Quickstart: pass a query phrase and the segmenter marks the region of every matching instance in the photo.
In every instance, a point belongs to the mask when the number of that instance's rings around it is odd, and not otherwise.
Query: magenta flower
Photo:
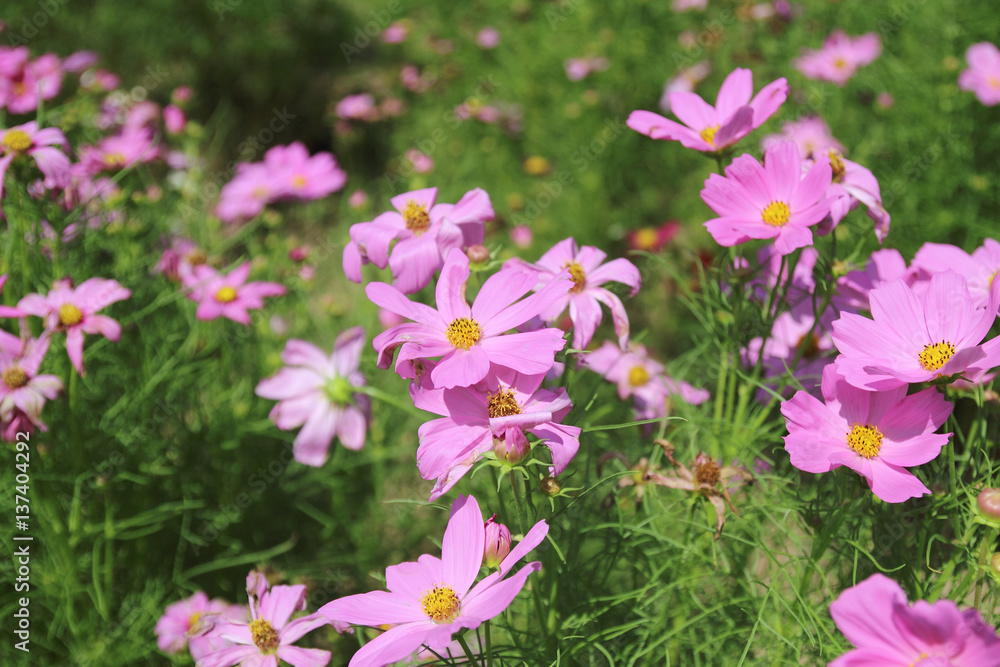
[[[216,617],[235,622],[246,622],[247,609],[218,598],[210,600],[203,591],[198,591],[188,598],[168,605],[155,627],[158,649],[169,654],[178,653],[186,647],[190,649],[193,658],[197,660],[207,654],[232,645],[233,644],[218,637],[203,635],[195,635],[201,623],[209,622]]]
[[[280,402],[271,410],[270,417],[283,431],[303,426],[294,442],[294,459],[306,465],[320,466],[325,463],[332,440],[336,436],[347,449],[358,450],[364,446],[371,407],[369,398],[354,391],[367,383],[358,368],[365,335],[362,326],[344,330],[337,338],[332,353],[328,355],[311,343],[295,339],[289,340],[282,354],[282,361],[287,365],[272,377],[262,380],[255,389],[256,395]]]
[[[960,73],[958,81],[959,89],[974,92],[981,103],[988,106],[992,106],[1000,103],[1000,50],[994,44],[987,42],[982,42],[971,45],[967,50],[965,56],[969,67]]]
[[[545,521],[537,522],[502,561],[498,570],[473,585],[482,565],[485,543],[484,521],[475,497],[461,496],[453,502],[450,519],[443,538],[441,559],[424,554],[415,562],[405,562],[386,569],[387,591],[377,591],[340,598],[323,606],[318,612],[332,621],[365,626],[393,625],[364,646],[351,658],[350,667],[383,667],[407,657],[424,645],[440,654],[445,651],[455,633],[463,629],[473,629],[503,612],[523,588],[528,576],[542,567],[538,561],[529,563],[505,580],[512,567],[545,538],[549,528]]]
[[[601,304],[605,304],[611,311],[620,346],[624,349],[628,342],[629,334],[629,320],[623,304],[615,294],[600,285],[613,281],[627,285],[630,289],[629,296],[634,296],[640,287],[641,279],[638,269],[627,259],[619,258],[605,264],[606,253],[595,247],[587,246],[578,248],[574,238],[567,238],[557,244],[547,252],[533,265],[516,259],[508,262],[504,267],[514,267],[535,272],[539,278],[535,290],[541,289],[567,268],[573,281],[573,286],[569,292],[540,314],[542,320],[550,324],[556,322],[567,306],[574,326],[573,337],[573,347],[579,350],[585,349],[592,339],[595,331],[602,319]]]
[[[488,194],[479,188],[466,193],[457,204],[436,204],[437,188],[428,188],[402,194],[392,198],[391,203],[396,210],[383,213],[371,221],[353,225],[350,230],[351,240],[344,249],[343,266],[347,279],[361,283],[361,266],[370,262],[381,268],[390,267],[393,274],[393,285],[406,294],[418,291],[430,283],[435,272],[442,268],[445,258],[452,249],[482,244],[485,232],[484,223],[495,216]]]
[[[843,30],[837,29],[824,42],[822,48],[818,50],[803,49],[802,56],[793,62],[793,66],[809,79],[831,81],[842,87],[853,76],[859,68],[873,62],[881,54],[881,42],[877,34],[871,32],[854,38],[848,36]]]
[[[929,489],[906,468],[923,464],[937,457],[951,435],[934,433],[947,419],[954,407],[933,387],[907,397],[905,385],[885,391],[871,392],[851,386],[837,371],[836,366],[828,366],[823,370],[822,391],[825,404],[802,390],[780,406],[790,434],[783,438],[793,466],[808,472],[817,473],[827,472],[845,465],[863,476],[874,494],[886,502],[897,503],[929,493]]]
[[[125,127],[118,134],[105,138],[95,146],[87,145],[79,147],[80,161],[91,174],[107,171],[117,171],[143,163],[152,161],[159,157],[159,152],[153,133],[146,127]]]
[[[41,100],[49,100],[55,97],[60,90],[63,76],[63,69],[59,58],[52,53],[44,54],[33,61],[29,60],[29,49],[23,46],[14,48],[0,47],[0,109],[6,108],[13,114],[23,114],[35,111]]]
[[[784,78],[780,78],[765,87],[753,98],[753,79],[751,70],[737,68],[727,76],[723,83],[714,108],[693,92],[677,91],[669,95],[670,109],[683,125],[648,111],[633,111],[627,121],[628,127],[651,138],[678,141],[685,147],[709,153],[720,152],[733,145],[767,120],[784,102],[788,94],[788,84]]]
[[[836,361],[839,371],[852,385],[869,390],[885,390],[962,373],[975,375],[1000,365],[1000,337],[980,345],[992,325],[1000,305],[1000,282],[993,284],[988,305],[977,310],[962,276],[949,270],[934,275],[922,299],[901,279],[883,285],[871,291],[869,298],[873,319],[854,314],[846,313],[833,323],[833,339],[840,353]]]
[[[247,577],[247,591],[250,604],[250,624],[234,622],[219,618],[211,619],[203,636],[222,639],[233,644],[207,654],[197,660],[196,667],[230,667],[235,664],[244,667],[278,667],[281,660],[297,667],[322,667],[328,664],[331,657],[330,651],[300,648],[292,644],[311,630],[328,624],[328,620],[318,612],[290,621],[293,612],[306,610],[306,585],[280,585],[269,588],[264,576],[253,570]]]
[[[252,219],[261,213],[266,205],[277,198],[279,190],[271,172],[263,163],[242,163],[237,166],[236,176],[222,188],[220,199],[215,212],[219,219],[225,222],[233,222]]]
[[[284,295],[288,290],[281,284],[269,282],[246,282],[252,265],[248,260],[227,275],[223,275],[207,265],[203,264],[195,266],[191,274],[183,279],[186,287],[192,288],[188,298],[199,303],[196,312],[197,319],[207,321],[225,317],[241,324],[249,325],[251,320],[247,310],[264,308],[264,298]]]
[[[75,288],[68,279],[55,281],[47,296],[29,294],[22,298],[18,305],[19,309],[28,314],[46,318],[46,329],[53,331],[64,331],[66,335],[66,348],[71,362],[80,375],[84,375],[83,352],[84,334],[101,334],[113,342],[120,340],[121,327],[114,319],[96,313],[115,302],[130,298],[131,292],[115,280],[94,277],[87,280]]]
[[[969,292],[972,297],[975,308],[985,307],[989,301],[991,289],[996,276],[1000,273],[1000,243],[993,239],[987,238],[982,245],[970,254],[955,246],[947,244],[926,243],[917,251],[911,266],[923,275],[929,276],[949,269],[965,277]]]
[[[3,196],[5,174],[13,160],[20,155],[26,155],[32,158],[44,177],[43,186],[49,189],[67,187],[70,179],[70,162],[65,153],[67,142],[63,133],[58,128],[49,128],[39,129],[36,120],[7,129],[0,129],[0,200]]]
[[[277,185],[276,199],[311,200],[319,199],[343,188],[348,176],[339,166],[331,153],[323,152],[310,156],[305,146],[298,141],[286,146],[275,146],[265,153],[263,162]]]
[[[802,159],[795,144],[791,142],[782,142],[767,148],[762,165],[749,155],[741,155],[725,168],[725,177],[712,173],[700,195],[707,205],[721,217],[703,223],[718,244],[729,247],[755,239],[774,239],[776,249],[783,255],[812,244],[812,234],[809,228],[823,220],[831,210],[826,191],[833,177],[830,165],[825,156],[818,159],[803,176]]]
[[[1000,636],[986,624],[976,609],[960,611],[954,602],[943,598],[931,603],[920,600],[911,605],[899,584],[878,572],[864,581],[844,591],[830,606],[830,613],[841,632],[856,648],[830,662],[830,667],[861,667],[867,665],[886,667],[934,666],[939,665],[955,667],[1000,667]]]
[[[525,435],[530,433],[550,450],[553,464],[548,472],[554,476],[562,473],[578,451],[581,428],[560,423],[572,409],[572,403],[565,389],[549,390],[539,388],[545,374],[527,376],[503,369],[475,387],[459,387],[447,389],[429,388],[419,378],[410,388],[415,406],[443,417],[424,423],[418,430],[420,444],[417,451],[417,465],[422,477],[428,480],[437,479],[429,500],[433,501],[448,492],[482,455],[494,450],[499,459],[515,463],[526,457],[530,446]]]
[[[470,309],[465,299],[465,287],[470,274],[468,257],[458,249],[452,249],[446,260],[436,287],[437,310],[408,300],[398,289],[383,283],[370,283],[366,289],[367,296],[377,305],[415,322],[396,326],[378,335],[374,340],[379,368],[389,368],[395,348],[401,347],[396,363],[397,369],[406,360],[442,357],[431,373],[434,386],[441,388],[472,385],[484,379],[493,365],[529,375],[544,374],[552,366],[555,353],[564,347],[563,331],[553,328],[510,334],[504,332],[522,325],[549,307],[573,287],[568,272],[533,295],[515,303],[533,287],[537,280],[535,274],[525,271],[503,271],[486,279]]]
[[[41,412],[47,400],[54,400],[63,388],[62,381],[56,375],[38,375],[39,370],[49,346],[50,338],[46,332],[38,339],[26,338],[20,340],[19,349],[12,355],[5,341],[0,352],[0,422],[7,425],[21,415],[28,420],[26,431],[33,431],[35,426],[45,432],[47,428],[41,418]]]

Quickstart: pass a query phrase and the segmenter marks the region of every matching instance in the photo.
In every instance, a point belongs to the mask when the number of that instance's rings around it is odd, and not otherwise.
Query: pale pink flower
[[[847,466],[864,477],[873,493],[886,502],[897,503],[929,493],[929,489],[906,468],[924,464],[936,458],[952,434],[935,433],[945,422],[954,407],[933,387],[907,397],[905,384],[890,390],[873,392],[851,386],[832,365],[823,370],[822,393],[825,404],[803,390],[780,406],[790,434],[783,438],[793,466],[811,473],[828,472],[840,466]]]
[[[530,227],[526,225],[516,225],[511,228],[509,233],[512,243],[517,247],[521,249],[525,249],[531,246],[533,242],[533,234]]]
[[[845,591],[830,605],[830,613],[841,632],[856,648],[832,661],[829,667],[860,667],[864,665],[877,665],[881,667],[941,666],[960,667],[1000,667],[1000,638],[994,629],[987,625],[976,609],[960,610],[951,600],[941,599],[931,603],[919,599],[911,605],[899,584],[879,572]]]
[[[881,42],[877,34],[872,32],[856,37],[849,37],[843,30],[837,29],[824,41],[822,49],[817,50],[803,49],[801,56],[793,62],[793,66],[810,79],[830,81],[843,87],[859,68],[873,62],[881,53]]]
[[[172,105],[167,105],[163,110],[164,125],[168,133],[176,135],[182,133],[186,126],[187,121],[184,112],[179,107]]]
[[[987,238],[982,245],[970,254],[953,245],[927,242],[917,251],[912,263],[913,268],[927,278],[942,271],[951,270],[961,275],[965,278],[975,308],[985,307],[989,301],[990,293],[995,278],[1000,272],[1000,243],[993,239]]]
[[[385,28],[380,35],[380,39],[385,43],[392,44],[402,43],[407,37],[409,33],[406,21],[396,21]]]
[[[107,316],[96,313],[114,303],[131,297],[131,292],[115,280],[94,277],[85,281],[74,289],[69,279],[55,281],[47,295],[29,294],[21,299],[17,307],[28,314],[45,318],[48,331],[65,331],[67,353],[74,367],[80,375],[84,375],[83,352],[84,334],[101,334],[113,342],[119,341],[121,330],[119,323]]]
[[[763,166],[750,155],[741,155],[725,168],[725,177],[712,173],[701,192],[702,200],[721,217],[707,221],[704,225],[720,245],[733,246],[754,239],[774,239],[775,248],[783,255],[812,244],[812,234],[809,228],[823,220],[831,209],[826,193],[833,176],[828,160],[822,156],[805,173],[797,146],[791,142],[780,142],[770,147],[765,153]]]
[[[274,180],[270,170],[263,163],[242,163],[237,166],[236,176],[221,189],[220,200],[215,211],[220,220],[231,222],[252,219],[261,213],[266,205],[277,198],[279,190],[278,185]]]
[[[628,259],[620,258],[604,263],[607,254],[595,247],[587,246],[579,248],[572,236],[558,243],[533,264],[517,259],[510,260],[504,265],[504,269],[514,268],[536,272],[539,281],[534,289],[539,290],[567,269],[573,281],[573,287],[566,295],[540,314],[541,319],[550,324],[556,322],[561,314],[568,308],[573,325],[573,347],[582,351],[589,345],[598,326],[602,320],[601,303],[608,307],[612,315],[615,331],[618,336],[620,346],[625,349],[629,338],[629,320],[623,304],[616,294],[601,286],[609,282],[615,282],[626,285],[629,289],[629,296],[635,296],[642,282],[639,271]]]
[[[761,140],[761,146],[764,150],[781,141],[792,141],[798,146],[802,159],[813,159],[820,155],[828,155],[831,150],[837,151],[841,155],[844,151],[844,146],[832,135],[829,127],[823,119],[817,116],[809,116],[799,120],[787,121],[782,124],[780,133],[767,135]]]
[[[708,0],[672,0],[671,7],[675,12],[680,12],[690,10],[703,11],[707,8]]]
[[[907,268],[906,263],[899,251],[894,249],[882,249],[872,253],[864,269],[851,271],[837,279],[837,293],[834,298],[834,303],[841,311],[854,312],[870,310],[869,295],[871,291],[886,283],[903,278],[911,287],[916,277],[916,271]],[[985,305],[985,299],[982,304],[977,304],[977,307]],[[996,268],[1000,269],[1000,260]],[[988,296],[988,292],[983,295]]]
[[[194,267],[205,263],[206,255],[195,243],[185,238],[175,237],[170,241],[170,245],[164,250],[159,261],[150,273],[157,274],[162,274],[170,280],[180,281],[184,278],[193,274]]]
[[[335,113],[339,118],[362,120],[374,120],[376,113],[374,98],[369,93],[363,93],[345,97],[338,102],[335,108]]]
[[[409,300],[397,289],[384,283],[370,283],[366,289],[367,295],[376,305],[404,316],[415,323],[398,325],[378,335],[374,341],[379,368],[389,368],[395,348],[400,347],[396,368],[407,360],[442,358],[432,371],[433,385],[443,388],[472,385],[484,379],[493,365],[526,374],[546,373],[553,364],[555,353],[565,346],[562,331],[552,328],[509,334],[505,333],[525,323],[550,306],[573,287],[568,272],[538,292],[518,302],[537,283],[536,275],[525,271],[504,271],[487,278],[470,308],[465,299],[465,287],[470,274],[468,257],[458,249],[452,249],[446,260],[436,287],[437,310]]]
[[[478,32],[476,38],[477,45],[482,49],[486,50],[495,48],[499,45],[501,40],[499,31],[493,27],[485,27]]]
[[[222,639],[232,644],[202,656],[197,660],[196,667],[230,667],[237,664],[243,667],[278,667],[281,660],[297,667],[323,667],[329,663],[331,656],[329,651],[296,647],[292,644],[309,632],[330,622],[317,612],[291,621],[292,613],[306,610],[306,587],[302,585],[281,585],[269,587],[262,574],[253,571],[247,578],[247,590],[250,606],[250,623],[238,623],[220,618],[212,619],[205,636]]]
[[[358,190],[353,191],[348,199],[348,203],[351,208],[357,209],[361,208],[367,204],[369,200],[367,193],[363,190]]]
[[[817,232],[822,235],[829,234],[846,215],[860,204],[865,204],[867,215],[874,221],[874,229],[877,240],[882,243],[889,232],[891,217],[883,206],[879,184],[871,171],[859,164],[845,158],[834,149],[829,149],[828,156],[833,176],[827,194],[830,205],[830,214],[817,226]]]
[[[819,324],[815,321],[814,308],[810,300],[779,314],[775,319],[769,335],[765,338],[757,337],[749,342],[744,353],[744,363],[752,368],[761,356],[764,377],[768,380],[765,384],[774,391],[778,388],[775,378],[782,378],[789,370],[804,390],[814,394],[818,392],[824,369],[835,360],[832,353],[836,350],[828,329],[835,315],[829,308],[820,318]],[[761,388],[757,393],[758,400],[767,404],[774,394]]]
[[[377,591],[340,598],[323,606],[319,612],[332,621],[367,626],[392,626],[360,649],[351,660],[349,667],[382,667],[407,658],[424,645],[438,653],[446,651],[455,633],[463,629],[473,629],[503,612],[523,588],[528,576],[542,567],[539,562],[530,562],[509,578],[505,578],[512,568],[545,538],[549,527],[545,521],[537,522],[503,560],[497,570],[473,585],[481,569],[485,545],[484,523],[479,505],[474,497],[461,496],[454,502],[442,543],[441,558],[424,554],[417,561],[404,563],[386,568],[386,591]]]
[[[87,145],[80,147],[80,160],[91,173],[98,173],[104,171],[118,171],[138,164],[152,161],[159,157],[159,151],[153,133],[146,127],[125,127],[118,134],[105,138],[95,146]]]
[[[678,91],[669,95],[670,109],[683,125],[648,111],[633,111],[626,122],[629,128],[654,139],[677,140],[685,147],[709,153],[720,152],[733,145],[772,116],[788,96],[788,84],[784,78],[777,79],[763,88],[757,95],[753,96],[753,79],[751,70],[738,68],[727,76],[720,90],[714,108],[693,92]]]
[[[429,156],[416,149],[408,149],[405,154],[406,158],[412,165],[415,173],[420,174],[428,173],[434,169],[434,160]]]
[[[233,644],[218,637],[206,636],[196,636],[190,633],[197,632],[200,623],[210,622],[216,617],[236,622],[246,622],[247,608],[231,604],[219,598],[211,599],[202,591],[198,591],[190,597],[168,605],[156,625],[154,631],[157,636],[157,645],[160,650],[169,654],[177,653],[188,647],[195,661],[207,654]]]
[[[41,418],[41,412],[46,401],[56,399],[63,386],[62,381],[56,375],[38,375],[39,370],[49,346],[50,336],[46,331],[39,339],[27,338],[19,340],[19,348],[13,355],[5,342],[0,353],[0,422],[7,424],[12,422],[17,414],[25,416],[30,424],[26,431],[33,431],[35,426],[45,432],[47,428]]]
[[[181,276],[185,286],[189,288],[188,298],[199,303],[196,312],[197,319],[207,321],[223,317],[248,326],[251,320],[248,310],[264,308],[264,298],[284,295],[288,291],[283,285],[270,282],[246,282],[251,268],[251,263],[246,261],[226,276],[205,264],[197,265],[189,276]]]
[[[64,135],[58,128],[49,128],[39,129],[36,120],[7,129],[0,129],[0,199],[3,198],[6,171],[17,156],[30,156],[44,177],[43,186],[48,189],[65,188],[70,182],[70,162],[65,153],[68,145]]]
[[[965,57],[969,67],[961,72],[958,81],[959,87],[963,90],[974,92],[981,103],[988,106],[992,106],[1000,103],[1000,50],[994,44],[987,42],[982,42],[971,45],[966,51]]]
[[[336,339],[332,353],[327,354],[313,344],[297,339],[289,340],[281,356],[286,366],[275,375],[260,382],[255,389],[256,394],[264,398],[279,401],[268,416],[284,431],[303,426],[294,442],[294,459],[306,465],[321,466],[326,462],[330,445],[336,436],[346,448],[357,451],[363,447],[371,411],[370,398],[355,391],[366,384],[364,376],[359,370],[361,351],[365,338],[363,327],[353,327],[342,332]]]
[[[319,199],[341,189],[346,182],[347,176],[331,153],[321,152],[311,156],[305,146],[298,141],[286,146],[274,146],[265,153],[263,163],[276,183],[274,199],[309,200]]]
[[[99,56],[97,52],[84,50],[75,52],[63,60],[62,66],[65,71],[76,73],[81,73],[94,65],[98,62]]]

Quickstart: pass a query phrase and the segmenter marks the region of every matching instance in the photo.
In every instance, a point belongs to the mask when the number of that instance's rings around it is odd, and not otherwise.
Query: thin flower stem
[[[473,652],[469,646],[465,638],[464,633],[458,637],[458,641],[461,646],[465,652],[469,662],[474,665],[480,665],[481,663],[474,659]]]
[[[487,667],[493,667],[492,647],[491,628],[490,620],[486,620],[484,624],[485,641],[486,661]]]
[[[515,505],[516,507],[519,530],[523,535],[524,533],[523,508],[520,496],[520,491],[519,484],[514,472],[510,471],[509,476],[512,488]]]

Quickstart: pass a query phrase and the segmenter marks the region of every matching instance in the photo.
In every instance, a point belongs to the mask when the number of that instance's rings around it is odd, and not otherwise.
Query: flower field
[[[329,0],[155,0],[142,4],[15,0],[0,9],[0,504],[0,655],[3,665],[259,667],[773,665],[1000,667],[1000,280],[1000,20],[988,3],[707,0],[436,2]]]

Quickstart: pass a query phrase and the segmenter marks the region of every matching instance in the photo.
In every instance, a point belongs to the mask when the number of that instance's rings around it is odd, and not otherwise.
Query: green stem
[[[979,564],[981,570],[985,570],[987,566],[988,547],[996,541],[998,533],[998,529],[994,528],[990,528],[987,532],[980,546],[980,560]],[[983,611],[980,607],[982,600],[981,591],[982,587],[980,581],[976,581],[974,595],[974,606],[978,611]]]
[[[485,646],[487,667],[493,667],[492,647],[491,630],[491,625],[489,620],[484,622],[485,628],[484,627],[485,636]]]
[[[511,470],[509,476],[513,492],[514,501],[516,506],[519,531],[524,535],[523,507],[520,496],[520,490],[518,480],[515,473]]]
[[[473,652],[469,646],[466,639],[464,633],[457,638],[466,655],[470,663],[476,665],[481,664],[473,658]]]

